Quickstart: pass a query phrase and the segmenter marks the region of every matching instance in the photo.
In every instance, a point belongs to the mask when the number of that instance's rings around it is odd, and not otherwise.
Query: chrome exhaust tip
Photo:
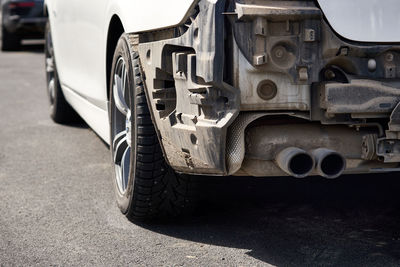
[[[315,163],[314,158],[311,154],[299,148],[295,147],[290,147],[283,150],[277,155],[276,159],[276,163],[283,171],[292,176],[298,178],[303,178],[309,175],[313,171]]]
[[[346,159],[342,155],[335,151],[324,148],[318,148],[320,149],[313,150],[312,153],[315,158],[316,166],[316,171],[319,175],[324,177],[330,179],[336,178],[340,176],[346,168]]]

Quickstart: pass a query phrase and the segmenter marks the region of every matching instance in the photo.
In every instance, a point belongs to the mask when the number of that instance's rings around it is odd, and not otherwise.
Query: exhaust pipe
[[[276,160],[277,165],[285,172],[290,175],[297,178],[303,178],[309,175],[314,168],[315,162],[314,157],[307,152],[299,148],[294,147],[290,147],[283,150],[277,155]]]
[[[316,172],[321,176],[331,179],[339,177],[342,174],[346,167],[346,160],[342,155],[335,151],[323,148],[318,148],[320,149],[313,150],[312,153],[315,158],[316,164]]]

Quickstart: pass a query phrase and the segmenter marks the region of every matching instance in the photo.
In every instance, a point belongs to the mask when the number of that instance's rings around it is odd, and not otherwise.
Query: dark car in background
[[[18,50],[20,48],[22,39],[40,39],[44,37],[44,29],[46,21],[46,18],[44,14],[43,4],[44,0],[1,0],[2,24],[2,51]]]

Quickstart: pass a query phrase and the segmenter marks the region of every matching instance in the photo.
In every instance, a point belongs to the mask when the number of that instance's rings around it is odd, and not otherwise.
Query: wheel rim
[[[46,34],[46,45],[45,52],[46,58],[45,62],[46,66],[46,72],[47,84],[49,100],[51,105],[55,104],[54,103],[55,97],[55,63],[53,50],[53,46],[51,34],[49,29]]]
[[[129,104],[129,95],[128,74],[124,60],[121,56],[117,61],[113,77],[112,92],[112,99],[114,104],[112,107],[112,112],[113,116],[112,121],[112,138],[113,142],[112,146],[113,150],[113,157],[116,182],[118,189],[121,194],[125,194],[127,190],[130,173],[131,150],[132,144],[132,118]]]

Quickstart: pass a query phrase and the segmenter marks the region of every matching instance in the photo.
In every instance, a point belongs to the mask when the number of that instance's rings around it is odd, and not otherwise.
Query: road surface
[[[20,52],[0,53],[0,266],[24,266],[28,265],[49,266],[83,265],[98,266],[270,266],[400,266],[400,174],[356,176],[347,176],[331,181],[316,177],[299,180],[292,178],[217,178],[205,180],[204,198],[194,215],[168,224],[144,225],[134,224],[121,215],[114,200],[109,149],[85,123],[64,126],[55,124],[49,119],[44,76],[44,57],[41,46],[28,45]]]

